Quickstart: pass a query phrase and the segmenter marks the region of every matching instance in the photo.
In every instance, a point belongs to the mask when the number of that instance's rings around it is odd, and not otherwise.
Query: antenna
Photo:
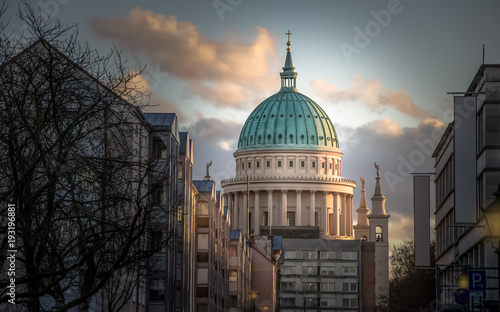
[[[483,66],[485,63],[485,44],[483,44],[482,60],[482,62]]]

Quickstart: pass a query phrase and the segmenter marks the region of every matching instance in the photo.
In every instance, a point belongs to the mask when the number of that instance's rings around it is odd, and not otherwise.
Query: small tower
[[[380,172],[380,165],[375,163],[375,167],[377,171],[375,191],[372,199],[372,212],[368,215],[370,232],[369,241],[375,243],[375,272],[376,276],[375,283],[375,288],[376,304],[380,309],[385,310],[386,301],[383,299],[388,299],[389,293],[389,239],[388,224],[390,215],[386,214],[385,207],[385,203],[386,199],[382,192]]]
[[[390,216],[386,214],[385,207],[385,203],[386,199],[382,192],[381,180],[380,173],[380,165],[375,163],[375,167],[377,170],[376,183],[374,195],[371,199],[372,203],[372,211],[367,217],[369,220],[370,235],[369,236],[371,242],[385,243],[388,244],[388,239],[389,235],[388,230],[388,224]]]
[[[354,227],[355,231],[355,239],[359,239],[365,241],[370,241],[370,233],[369,222],[367,216],[370,211],[367,206],[366,199],[365,182],[364,178],[359,178],[362,184],[360,204],[358,209],[356,211],[358,215],[358,219],[357,223]]]

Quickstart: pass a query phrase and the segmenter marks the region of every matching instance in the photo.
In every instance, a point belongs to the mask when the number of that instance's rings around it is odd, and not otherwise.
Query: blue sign
[[[484,292],[487,290],[486,275],[486,271],[482,270],[469,270],[468,272],[469,286],[469,290],[475,292]]]
[[[456,289],[454,293],[454,299],[457,304],[462,305],[466,305],[469,303],[470,299],[470,294],[468,290],[464,288],[458,288],[460,289]]]

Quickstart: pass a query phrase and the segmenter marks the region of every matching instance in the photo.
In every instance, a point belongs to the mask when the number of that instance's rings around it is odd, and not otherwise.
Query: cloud
[[[170,74],[188,83],[188,89],[185,93],[194,92],[200,96],[205,97],[215,106],[250,107],[248,97],[260,92],[269,92],[271,86],[279,87],[279,79],[272,65],[276,63],[278,54],[275,45],[275,41],[266,29],[259,27],[255,28],[256,36],[252,43],[245,42],[230,33],[221,41],[208,38],[202,35],[197,25],[189,21],[180,21],[174,16],[166,16],[138,8],[133,8],[128,16],[111,18],[101,17],[94,18],[91,23],[93,30],[103,38],[114,40],[122,47],[129,50],[138,55],[144,55],[162,71]]]
[[[400,127],[399,123],[390,119],[380,119],[372,122],[367,125],[366,127],[371,129],[374,131],[379,135],[386,136],[398,136],[403,134],[403,133]]]
[[[392,107],[418,120],[421,120],[433,117],[431,113],[421,108],[415,104],[406,89],[396,90],[384,87],[381,80],[365,78],[357,74],[352,78],[350,86],[342,90],[333,83],[328,82],[323,79],[317,79],[311,82],[311,86],[318,96],[322,97],[335,104],[346,102],[360,102],[372,111],[376,111],[386,107]]]
[[[370,199],[374,192],[376,171],[373,165],[374,161],[381,164],[382,187],[386,200],[386,212],[391,215],[390,220],[391,224],[389,231],[390,239],[395,242],[403,238],[413,236],[413,182],[412,173],[429,173],[434,171],[434,161],[432,154],[445,128],[442,122],[435,119],[427,118],[419,123],[416,127],[402,127],[395,121],[388,119],[382,119],[371,122],[357,128],[351,128],[340,125],[336,127],[339,137],[341,151],[345,154],[342,163],[342,175],[349,179],[356,179],[360,176],[365,177],[366,185],[366,195],[370,209],[372,208]],[[354,208],[358,207],[360,198],[360,190],[358,186],[354,192]],[[432,181],[435,177],[431,176],[431,206],[434,202],[433,187]]]
[[[194,179],[201,179],[205,174],[205,164],[213,160],[213,164],[210,170],[210,175],[220,189],[220,180],[235,177],[235,162],[233,157],[233,153],[237,147],[237,141],[243,124],[232,120],[213,118],[201,118],[194,124],[184,130],[189,132],[194,143],[194,156],[195,162],[193,175]]]

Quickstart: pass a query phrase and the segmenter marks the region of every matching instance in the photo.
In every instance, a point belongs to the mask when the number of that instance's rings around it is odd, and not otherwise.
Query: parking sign
[[[482,270],[469,270],[468,272],[469,286],[469,290],[475,292],[485,292],[487,288],[486,279],[486,271]]]

